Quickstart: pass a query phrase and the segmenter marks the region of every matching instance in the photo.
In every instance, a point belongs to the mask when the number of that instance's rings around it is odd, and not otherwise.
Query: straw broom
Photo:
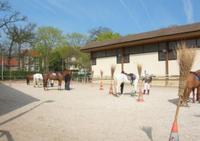
[[[195,49],[193,48],[187,48],[186,44],[182,42],[178,45],[177,53],[178,57],[179,58],[177,58],[179,66],[180,72],[179,84],[178,95],[179,97],[176,110],[173,124],[172,129],[169,140],[170,141],[174,140],[172,139],[177,139],[178,141],[178,134],[175,132],[178,132],[177,121],[178,116],[182,98],[183,96],[187,76],[189,74],[193,64],[195,57]]]
[[[113,94],[113,81],[112,83],[113,79],[115,70],[115,66],[113,64],[111,67],[111,80],[110,85],[109,94]]]
[[[142,88],[142,82],[141,78],[142,66],[141,64],[137,64],[137,68],[139,77],[138,84],[139,92],[138,97],[138,101],[143,101]],[[142,99],[141,100],[141,98],[142,98]]]
[[[103,79],[102,81],[103,77],[103,72],[104,71],[100,70],[100,90],[103,90]]]

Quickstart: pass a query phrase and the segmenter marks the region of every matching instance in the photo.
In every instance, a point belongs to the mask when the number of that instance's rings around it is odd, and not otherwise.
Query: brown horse
[[[26,77],[26,82],[28,86],[30,84],[30,80],[33,80],[33,74],[28,74]]]
[[[48,89],[48,81],[51,80],[58,80],[58,89],[61,90],[62,81],[64,80],[64,76],[67,74],[71,74],[71,71],[66,69],[62,72],[51,72],[44,74],[43,75],[43,84],[44,90]]]
[[[193,104],[195,101],[195,89],[197,89],[197,91],[196,100],[200,102],[200,70],[198,70],[194,72],[190,72],[187,77],[186,80],[186,86],[184,90],[184,93],[182,98],[183,102],[187,103],[187,101],[189,98],[191,92],[193,92]]]

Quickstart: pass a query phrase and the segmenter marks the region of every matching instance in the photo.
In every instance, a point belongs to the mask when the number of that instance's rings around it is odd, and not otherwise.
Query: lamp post
[[[4,50],[1,45],[1,80],[4,80],[3,74],[4,70],[4,61],[3,52]]]

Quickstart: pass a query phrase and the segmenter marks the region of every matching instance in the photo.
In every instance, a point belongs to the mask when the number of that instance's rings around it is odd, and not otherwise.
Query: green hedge
[[[19,70],[15,71],[9,71],[7,70],[3,72],[3,79],[6,80],[11,80],[9,79],[14,80],[16,80],[25,79],[27,74],[34,73],[36,72],[29,72],[25,71],[21,70],[23,71]],[[2,80],[2,76],[1,74],[1,78]]]

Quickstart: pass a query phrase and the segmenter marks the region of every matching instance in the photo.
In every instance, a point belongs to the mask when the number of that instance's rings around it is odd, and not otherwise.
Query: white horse
[[[36,87],[37,85],[37,87],[41,86],[43,82],[43,78],[42,74],[38,73],[37,73],[33,75],[33,79],[34,87]]]
[[[132,73],[128,74],[124,73],[119,73],[121,74],[114,75],[114,93],[117,94],[121,93],[121,87],[122,83],[126,83],[124,84],[128,83],[133,86],[133,91],[135,91],[136,93],[137,90],[138,76],[137,76]]]

